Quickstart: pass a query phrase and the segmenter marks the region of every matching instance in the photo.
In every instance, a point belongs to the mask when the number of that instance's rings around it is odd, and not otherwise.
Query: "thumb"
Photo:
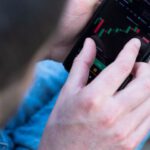
[[[70,72],[70,74],[66,84],[68,83],[70,87],[74,89],[81,88],[86,84],[88,79],[89,73],[90,68],[93,63],[94,59],[96,55],[96,46],[93,40],[89,38],[87,38],[85,42],[82,50],[79,55],[75,58],[72,68]]]

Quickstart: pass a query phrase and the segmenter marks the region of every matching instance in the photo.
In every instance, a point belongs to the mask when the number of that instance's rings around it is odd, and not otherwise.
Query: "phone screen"
[[[131,38],[135,37],[139,37],[143,42],[143,48],[140,50],[139,59],[143,57],[150,43],[150,0],[106,0],[103,5],[103,6],[99,8],[95,15],[90,22],[86,29],[82,34],[81,37],[74,47],[73,50],[65,62],[65,67],[69,70],[71,66],[73,60],[75,56],[79,53],[82,48],[84,41],[86,37],[90,37],[94,39],[96,43],[97,49],[97,55],[94,62],[93,66],[91,68],[90,73],[89,80],[92,80],[96,76],[108,65],[115,60],[115,59],[120,51],[123,47]]]

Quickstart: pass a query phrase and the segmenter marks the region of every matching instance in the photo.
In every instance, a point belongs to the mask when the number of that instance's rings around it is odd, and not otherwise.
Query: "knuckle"
[[[76,57],[75,58],[73,61],[73,63],[80,63],[81,61],[81,59],[79,55]]]
[[[129,73],[131,70],[131,65],[128,63],[124,61],[120,61],[118,66],[119,72],[124,74],[125,73]]]
[[[144,90],[147,90],[145,91],[150,90],[150,77],[145,77],[147,78],[143,78],[143,84]]]
[[[114,131],[112,138],[117,141],[122,141],[126,140],[127,136],[126,132],[122,130],[119,129],[119,130]]]
[[[110,114],[104,114],[102,118],[100,120],[100,124],[105,127],[112,127],[114,125],[114,121],[115,119],[114,115]]]
[[[87,98],[83,98],[83,99],[80,103],[81,108],[86,112],[88,113],[92,111],[97,110],[98,104],[97,100],[95,99],[90,95],[89,95],[87,96],[85,97]]]
[[[89,59],[84,59],[80,57],[82,56],[78,55],[74,60],[73,63],[80,65],[84,65],[86,67],[90,66],[91,62]]]
[[[110,100],[107,104],[106,102],[106,108],[105,106],[102,112],[101,111],[101,116],[100,120],[101,118],[101,124],[102,122],[103,126],[108,127],[112,127],[115,123],[118,117],[122,111],[122,108],[121,108],[119,103],[113,101],[113,98],[111,103]]]
[[[105,84],[110,85],[110,86],[114,85],[114,82],[115,84],[117,79],[116,76],[112,75],[109,75],[109,78],[105,78],[105,81],[104,79]]]

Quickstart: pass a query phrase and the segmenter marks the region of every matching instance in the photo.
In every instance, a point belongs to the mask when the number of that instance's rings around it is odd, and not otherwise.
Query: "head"
[[[34,66],[35,60],[39,58],[35,58],[39,52],[39,50],[42,45],[55,29],[64,4],[66,0],[58,0],[60,1],[52,0],[0,0],[0,125],[3,125],[11,114],[13,113],[22,95],[27,87],[30,83],[32,79],[32,74]]]

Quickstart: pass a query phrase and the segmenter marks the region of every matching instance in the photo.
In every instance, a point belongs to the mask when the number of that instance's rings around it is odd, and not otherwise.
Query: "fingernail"
[[[135,46],[138,48],[142,47],[141,46],[141,41],[138,39],[137,38],[133,39],[135,41],[133,41]]]
[[[88,45],[89,47],[89,44],[90,38],[86,38],[83,45],[83,49]]]
[[[91,38],[86,38],[84,44],[86,44],[89,40]]]

